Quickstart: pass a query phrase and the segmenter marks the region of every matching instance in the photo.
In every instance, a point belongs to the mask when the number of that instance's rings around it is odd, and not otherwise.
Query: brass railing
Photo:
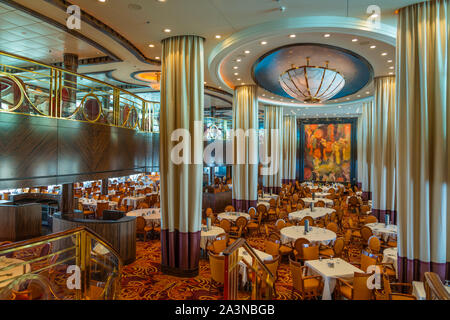
[[[251,272],[252,276],[251,280],[252,288],[252,292],[251,296],[252,300],[272,300],[274,289],[274,276],[264,263],[259,257],[251,246],[243,238],[239,238],[231,245],[223,251],[223,255],[225,256],[224,267],[225,272],[224,277],[224,300],[237,300],[238,296],[237,294],[239,285],[238,281],[239,275],[240,262],[244,262]],[[252,262],[251,266],[245,259],[239,259],[239,249],[242,248],[252,257]]]
[[[148,132],[157,132],[159,127],[159,102],[148,101],[135,94],[105,82],[86,76],[29,59],[0,51],[0,112],[16,113],[37,116],[88,122]]]
[[[433,272],[425,272],[424,275],[424,286],[426,294],[426,299],[429,300],[450,300],[450,294],[447,290],[439,277],[439,275]]]
[[[107,242],[94,232],[84,226],[74,229],[7,245],[0,247],[0,300],[26,299],[55,300],[67,299],[84,300],[111,300],[118,299],[120,294],[120,278],[123,264],[119,255]]]

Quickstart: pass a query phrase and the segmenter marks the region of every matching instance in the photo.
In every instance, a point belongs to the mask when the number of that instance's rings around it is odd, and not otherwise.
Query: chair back
[[[354,274],[353,285],[353,300],[371,300],[373,295],[372,294],[372,290],[368,288],[367,282],[368,278],[373,274],[369,273],[361,273],[355,272]]]
[[[285,227],[286,227],[286,222],[282,219],[278,219],[275,224],[276,229],[279,231]]]
[[[241,216],[241,217],[238,218],[235,223],[238,228],[242,228],[242,230],[246,226],[248,221],[246,217]]]
[[[310,241],[308,239],[304,238],[299,238],[295,241],[294,245],[294,249],[300,254],[302,254],[303,249],[303,245],[308,244],[310,244]]]
[[[148,204],[144,202],[141,202],[137,207],[137,209],[145,209],[149,208]]]
[[[367,272],[368,266],[376,265],[377,261],[377,257],[374,255],[364,250],[363,250],[361,255],[360,266],[362,268],[359,268],[365,272]]]
[[[309,226],[314,226],[315,224],[314,219],[310,216],[305,216],[298,224],[298,225],[303,226],[305,225],[305,221],[308,220],[309,222]]]
[[[267,211],[267,207],[265,205],[261,204],[257,206],[257,209],[258,215],[264,215]]]
[[[278,279],[277,278],[277,271],[279,266],[280,256],[278,255],[274,256],[273,255],[273,259],[269,261],[264,261],[264,263],[268,268],[271,272],[274,277],[274,280]]]
[[[225,207],[225,212],[236,212],[236,209],[233,207],[235,206],[229,205]]]
[[[295,261],[293,261],[289,256],[289,262],[291,273],[293,284],[293,288],[298,291],[303,292],[302,272],[302,267],[300,263]]]
[[[281,244],[277,243],[267,240],[265,240],[265,252],[273,256],[277,256],[279,255],[279,251],[280,245]]]
[[[252,207],[250,209],[249,207],[248,214],[250,215],[252,219],[256,218],[256,214],[257,212],[256,208]]]
[[[322,200],[320,200],[316,202],[314,206],[317,207],[325,207],[325,202]]]
[[[231,227],[231,222],[229,221],[230,220],[224,219],[220,221],[220,226],[227,234],[230,231]]]
[[[319,258],[319,246],[317,245],[304,244],[302,250],[303,260],[318,260]]]
[[[340,257],[342,254],[344,248],[345,242],[344,244],[344,240],[341,236],[340,238],[337,238],[334,244],[334,245],[333,249],[336,257]]]
[[[373,236],[373,234],[372,229],[366,226],[363,226],[360,231],[361,235],[362,238],[365,243],[368,243],[369,238]]]
[[[222,252],[226,249],[227,245],[227,239],[225,238],[226,239],[216,240],[213,243],[213,249],[215,254],[218,254]]]
[[[372,215],[368,215],[365,220],[365,224],[374,223],[378,223],[378,221],[377,217],[376,217]]]
[[[104,211],[109,209],[109,202],[98,202],[97,205],[97,216],[98,218],[102,218],[103,214],[103,210]]]
[[[327,229],[336,233],[338,232],[338,227],[336,223],[332,222],[331,222],[327,224],[326,229]]]
[[[368,241],[368,246],[371,252],[376,254],[380,252],[381,247],[381,243],[378,237],[374,235],[370,237]]]
[[[138,216],[137,218],[136,216],[136,231],[139,232],[144,232],[144,230],[146,226],[146,220],[142,216]]]
[[[217,255],[209,253],[210,270],[211,274],[211,278],[217,283],[223,284],[224,282],[225,267],[224,261],[225,263],[225,256],[221,255]]]

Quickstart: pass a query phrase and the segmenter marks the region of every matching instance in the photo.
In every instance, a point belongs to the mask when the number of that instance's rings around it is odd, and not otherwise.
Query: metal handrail
[[[439,277],[439,275],[433,272],[425,272],[424,275],[424,279],[425,281],[424,286],[426,293],[426,299],[429,300],[450,300],[450,293],[447,291]]]
[[[237,287],[232,285],[232,284],[236,283],[236,279],[230,279],[230,257],[238,255],[238,250],[242,247],[249,253],[252,258],[253,266],[251,266],[243,259],[244,263],[251,269],[256,277],[263,278],[258,274],[258,270],[254,266],[259,266],[263,270],[263,274],[267,274],[267,278],[264,279],[269,288],[273,285],[274,281],[274,276],[254,250],[247,242],[244,238],[239,238],[229,246],[222,252],[225,257],[225,261],[224,290],[224,294],[225,300],[231,300],[236,298],[236,293]],[[252,292],[252,298],[255,299],[259,298],[258,285],[259,284],[255,283]],[[271,291],[270,296],[265,298],[271,298]],[[232,273],[236,275],[238,273]]]

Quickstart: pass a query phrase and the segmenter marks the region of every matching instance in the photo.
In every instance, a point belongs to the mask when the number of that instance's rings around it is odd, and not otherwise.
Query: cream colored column
[[[450,2],[442,0],[435,0],[421,3],[401,9],[399,13],[397,44],[397,134],[398,138],[397,149],[398,160],[397,184],[399,237],[398,241],[399,257],[399,272],[400,282],[423,279],[424,272],[430,271],[438,273],[442,280],[450,278],[450,203],[449,199],[450,185],[450,159],[449,155],[450,145],[449,133],[450,121],[450,61],[449,57],[450,49]]]
[[[265,155],[271,160],[265,167],[266,171],[268,168],[268,174],[263,176],[263,182],[264,192],[277,194],[281,191],[283,155],[283,108],[275,106],[265,106]]]
[[[250,207],[256,207],[257,201],[258,171],[258,112],[257,87],[253,85],[249,86],[239,86],[235,89],[233,103],[233,128],[235,133],[244,132],[248,132],[242,140],[243,144],[239,143],[237,137],[233,137],[233,152],[232,193],[232,198],[233,206],[239,211],[243,211],[247,212]]]
[[[395,77],[391,76],[387,77],[379,77],[375,79],[375,102],[372,111],[372,119],[373,141],[371,159],[372,212],[383,222],[386,214],[390,214],[390,221],[395,223],[396,219],[396,212],[395,193],[396,187],[395,180],[396,153],[395,148],[396,142],[395,117],[396,113],[395,94]]]
[[[203,47],[204,39],[197,36],[178,36],[162,40],[162,70],[161,93],[160,132],[161,207],[161,215],[162,219],[161,232],[162,271],[169,274],[184,276],[194,276],[198,274],[200,243],[202,199],[203,149],[204,85],[204,51]],[[173,148],[180,146],[180,142],[186,143],[182,152]],[[179,140],[176,132],[180,135],[188,134]],[[180,159],[180,155],[185,157]]]
[[[283,174],[282,183],[284,184],[288,184],[290,183],[295,184],[296,177],[297,143],[297,120],[296,116],[285,116],[283,120],[283,163],[282,176]]]
[[[371,194],[370,190],[371,184],[371,165],[372,143],[372,137],[373,139],[372,130],[372,101],[362,103],[362,114],[358,120],[358,181],[361,185],[363,193],[363,198],[367,199],[371,199]]]

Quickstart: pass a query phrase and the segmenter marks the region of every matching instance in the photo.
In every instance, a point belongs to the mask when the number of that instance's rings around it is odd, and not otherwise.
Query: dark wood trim
[[[199,270],[198,268],[191,270],[181,270],[177,268],[174,268],[167,266],[161,264],[161,271],[163,274],[184,278],[191,278],[195,277],[199,275]]]
[[[357,178],[358,174],[357,169],[357,146],[358,142],[357,131],[357,118],[327,118],[325,119],[318,118],[314,119],[297,119],[297,157],[296,174],[297,180],[302,181],[304,180],[304,155],[305,141],[304,128],[305,124],[351,124],[351,162],[350,167],[351,171],[350,176],[351,181],[346,181],[353,184],[353,185],[357,184]]]

